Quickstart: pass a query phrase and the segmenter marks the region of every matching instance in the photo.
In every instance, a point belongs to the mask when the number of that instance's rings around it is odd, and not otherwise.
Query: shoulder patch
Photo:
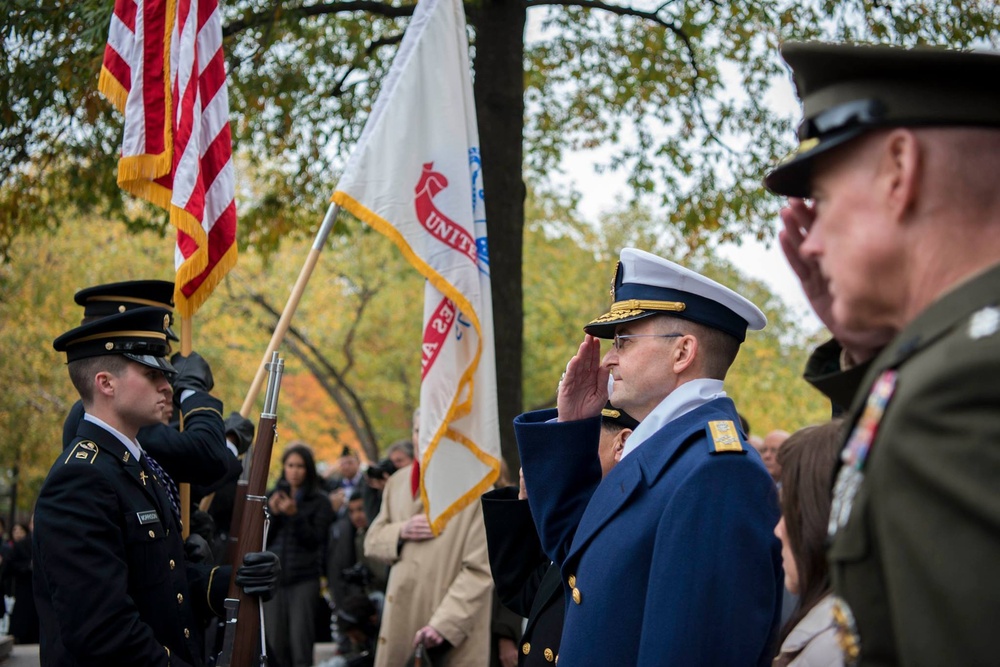
[[[82,440],[72,447],[64,461],[64,465],[74,461],[85,461],[92,464],[96,458],[99,452],[98,446],[92,441],[86,440]]]
[[[746,453],[740,437],[739,432],[734,422],[730,420],[718,420],[716,421],[710,421],[707,425],[712,448],[710,453],[714,454],[725,453]]]

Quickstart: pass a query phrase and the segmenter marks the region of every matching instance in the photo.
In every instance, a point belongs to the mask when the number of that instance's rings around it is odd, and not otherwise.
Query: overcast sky
[[[810,308],[797,279],[789,267],[775,238],[768,247],[752,238],[747,238],[741,246],[728,245],[721,248],[721,254],[747,275],[764,281],[801,319],[804,333],[812,333],[823,327]],[[594,164],[607,163],[612,151],[600,149],[570,153],[564,156],[562,164],[566,176],[554,180],[573,185],[581,194],[580,210],[588,221],[597,222],[601,213],[614,208],[615,202],[628,198],[624,173],[607,171],[598,175],[594,168]],[[775,109],[796,121],[801,112],[789,77],[783,75],[775,79],[768,101]],[[781,222],[776,217],[771,224],[776,233]]]

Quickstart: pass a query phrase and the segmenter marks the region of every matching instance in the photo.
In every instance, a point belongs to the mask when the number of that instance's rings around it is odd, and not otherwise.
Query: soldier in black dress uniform
[[[242,469],[235,452],[227,448],[221,402],[210,394],[214,383],[210,367],[200,355],[193,351],[187,358],[176,353],[171,360],[180,372],[171,379],[176,408],[173,421],[183,426],[182,431],[163,423],[156,423],[142,428],[138,438],[145,449],[170,477],[172,481],[201,485],[203,490],[193,489],[194,503],[203,495],[239,477]],[[157,307],[167,309],[171,319],[165,331],[168,342],[179,340],[172,328],[174,282],[161,280],[134,280],[92,286],[78,291],[74,296],[75,302],[84,308],[82,324],[143,307]],[[72,406],[63,427],[63,448],[70,445],[84,413],[83,405],[79,401]]]
[[[41,626],[40,652],[42,665],[144,665],[201,665],[203,621],[221,610],[228,583],[230,569],[185,564],[180,525],[174,515],[162,480],[151,466],[136,435],[141,427],[158,422],[171,395],[167,376],[175,370],[166,359],[168,311],[157,308],[140,308],[85,324],[55,339],[54,348],[67,354],[70,375],[87,411],[69,448],[60,453],[42,487],[35,509],[35,554],[34,585]],[[236,577],[248,593],[270,595],[276,578],[277,559],[269,554],[250,554]]]
[[[558,655],[565,611],[565,599],[560,573],[542,549],[527,501],[522,476],[520,493],[514,486],[484,493],[482,501],[492,575],[501,604],[528,619],[521,640],[518,664],[522,667],[552,664]],[[617,461],[626,439],[639,422],[609,402],[602,412],[602,426],[599,455],[605,474]]]

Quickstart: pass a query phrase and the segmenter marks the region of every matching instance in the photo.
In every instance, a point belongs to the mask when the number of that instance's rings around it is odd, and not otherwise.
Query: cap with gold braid
[[[170,315],[170,324],[173,325],[173,296],[175,287],[173,282],[161,280],[134,280],[98,285],[79,290],[74,296],[75,302],[84,307],[83,323],[89,322],[95,319],[121,313],[138,308],[149,307],[157,307],[167,309]],[[168,325],[167,338],[175,341],[180,340]]]
[[[635,429],[640,423],[624,411],[614,406],[608,401],[602,411],[602,423],[612,423],[622,428]]]
[[[792,71],[797,93],[803,104],[803,119],[798,130],[799,146],[765,177],[765,186],[776,194],[809,198],[812,166],[816,157],[875,128],[900,127],[1000,127],[1000,88],[992,84],[1000,74],[1000,56],[994,53],[963,52],[933,47],[908,48],[824,43],[819,42],[801,43],[790,42],[782,45],[781,54]]]
[[[172,374],[177,372],[165,357],[169,350],[166,331],[169,321],[169,311],[163,308],[143,307],[98,319],[75,328],[58,337],[53,343],[54,350],[66,353],[68,362],[104,355],[122,355],[138,363]]]
[[[583,330],[598,338],[612,339],[619,324],[659,314],[666,314],[699,323],[724,332],[744,342],[747,329],[760,330],[766,325],[766,317],[753,303],[726,287],[689,269],[647,252],[632,248],[626,248],[621,251],[612,289],[613,302],[610,311],[588,323]]]

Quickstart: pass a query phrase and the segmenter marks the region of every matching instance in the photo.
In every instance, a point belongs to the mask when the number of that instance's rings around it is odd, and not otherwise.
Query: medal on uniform
[[[887,370],[882,373],[874,384],[867,400],[864,410],[841,453],[842,466],[838,474],[834,489],[828,531],[830,538],[846,523],[851,512],[853,501],[864,478],[864,469],[868,455],[887,405],[893,393],[898,373],[894,370]]]
[[[857,664],[860,654],[861,643],[853,613],[844,598],[834,595],[831,611],[836,632],[837,641],[842,653],[843,660],[846,667],[852,667]]]

